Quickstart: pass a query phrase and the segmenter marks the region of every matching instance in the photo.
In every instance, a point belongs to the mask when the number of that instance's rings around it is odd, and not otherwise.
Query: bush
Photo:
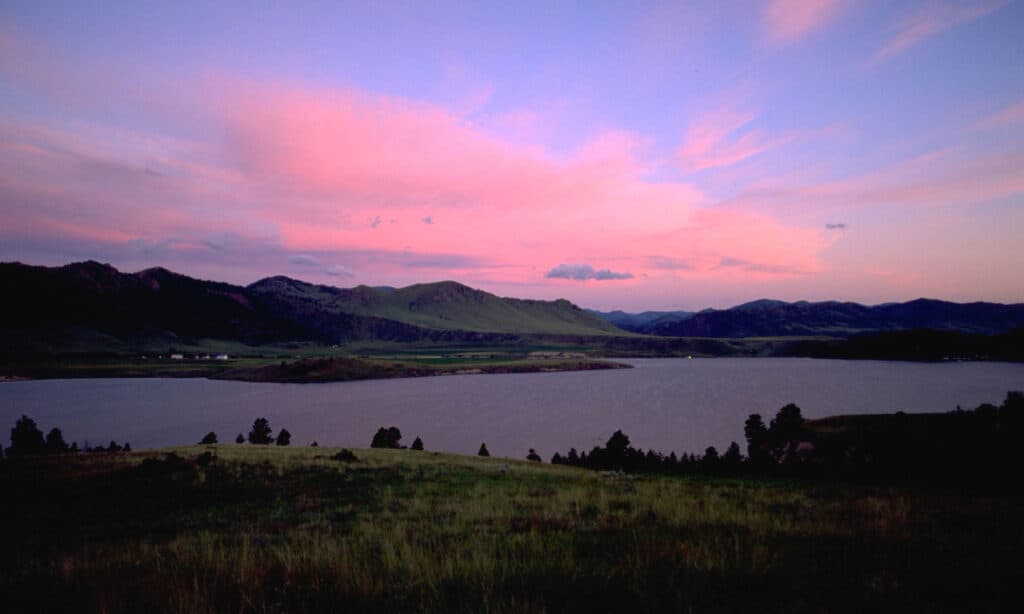
[[[535,462],[541,462],[541,458],[536,452],[534,448],[529,449],[529,453],[526,458],[527,460]]]
[[[342,462],[357,462],[358,460],[356,456],[349,449],[343,449],[340,451],[331,458],[334,460]]]
[[[481,443],[481,445],[478,451],[478,456],[485,457],[489,457],[490,455],[489,451],[487,448],[485,443]]]
[[[242,433],[239,433],[236,438],[235,441],[236,444],[242,444],[245,442],[245,438]]]
[[[282,428],[278,435],[276,439],[276,445],[281,446],[286,446],[290,445],[291,433],[286,429]]]
[[[412,450],[420,451],[424,450],[424,445],[420,437],[416,437],[412,444],[410,448]]]
[[[272,431],[266,418],[261,417],[256,419],[253,424],[252,430],[249,432],[248,439],[250,443],[261,445],[267,445],[273,442]]]
[[[216,433],[212,431],[208,433],[201,439],[200,444],[207,445],[214,444],[218,444],[218,439]]]

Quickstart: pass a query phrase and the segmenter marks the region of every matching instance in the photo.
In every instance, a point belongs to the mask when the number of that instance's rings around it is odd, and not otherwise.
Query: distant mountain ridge
[[[621,330],[565,300],[539,301],[503,298],[450,281],[399,288],[359,286],[347,289],[307,283],[278,275],[245,286],[195,279],[159,267],[125,274],[106,264],[90,261],[58,267],[31,266],[18,263],[0,263],[0,286],[6,299],[0,302],[0,341],[3,351],[93,350],[99,348],[130,349],[143,343],[184,343],[198,339],[216,339],[246,344],[260,344],[304,341],[329,344],[360,340],[411,341],[425,340],[474,341],[525,334],[603,336],[624,334]]]
[[[662,336],[731,338],[750,337],[811,336],[847,337],[863,333],[924,329],[930,329],[989,335],[1005,333],[1024,326],[1024,304],[1002,304],[981,302],[958,303],[922,298],[904,303],[889,303],[873,306],[837,301],[809,302],[805,301],[789,302],[767,299],[754,301],[723,310],[706,310],[683,317],[646,318],[644,314],[630,314],[593,312],[612,323],[626,322],[630,330],[637,333]]]

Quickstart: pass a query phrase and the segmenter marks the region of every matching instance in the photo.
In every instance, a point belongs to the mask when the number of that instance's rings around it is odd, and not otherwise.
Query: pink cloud
[[[944,4],[934,2],[923,5],[914,12],[906,14],[893,28],[894,32],[890,39],[872,55],[868,62],[870,67],[886,62],[904,51],[948,30],[989,14],[1005,5],[1008,0],[989,0],[988,2],[978,3],[957,2]]]
[[[778,44],[786,44],[825,27],[834,21],[847,3],[843,0],[773,0],[765,7],[762,17],[762,26],[769,41]]]
[[[650,278],[761,279],[804,274],[819,269],[818,253],[829,241],[821,230],[788,226],[761,214],[707,209],[703,194],[687,183],[650,180],[656,164],[644,158],[650,142],[632,133],[611,131],[596,135],[570,155],[554,155],[537,146],[501,139],[439,106],[358,91],[230,82],[221,87],[201,88],[211,96],[209,122],[221,127],[222,142],[194,142],[81,124],[39,125],[9,121],[0,126],[0,219],[19,219],[18,226],[5,225],[0,237],[64,237],[133,252],[148,263],[175,254],[195,260],[205,250],[229,250],[232,243],[280,256],[281,266],[290,266],[288,255],[316,255],[326,276],[330,263],[343,263],[368,283],[398,283],[453,278],[481,284],[533,284],[533,288],[562,287],[565,282],[544,275],[562,263],[584,263],[634,278],[610,280],[608,275],[572,283],[583,290],[605,284],[647,284]],[[723,257],[746,261],[750,267],[720,270]],[[669,261],[694,263],[684,269],[657,266]],[[267,256],[249,260],[266,268]]]
[[[676,150],[676,156],[681,169],[688,171],[698,171],[712,168],[732,165],[789,142],[793,139],[793,135],[772,139],[759,130],[744,130],[757,116],[751,112],[737,112],[727,108],[713,112],[692,123],[688,129],[683,144]]]

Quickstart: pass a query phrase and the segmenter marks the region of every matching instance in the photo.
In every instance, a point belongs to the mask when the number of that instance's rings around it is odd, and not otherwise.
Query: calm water
[[[214,430],[224,442],[249,429],[255,417],[266,416],[275,431],[284,426],[291,432],[293,445],[318,440],[320,444],[367,447],[378,426],[399,426],[408,445],[418,434],[429,449],[474,454],[483,440],[494,455],[521,457],[533,446],[547,460],[555,450],[586,449],[605,442],[615,429],[624,429],[636,447],[699,452],[711,444],[722,450],[732,440],[743,443],[742,423],[750,413],[760,413],[767,421],[782,405],[795,401],[809,418],[842,413],[948,411],[959,405],[972,408],[983,402],[1001,403],[1007,390],[1024,389],[1024,365],[999,363],[924,364],[891,362],[800,359],[635,359],[635,369],[562,373],[459,376],[321,384],[257,384],[196,379],[122,379],[58,380],[0,383],[0,431],[6,446],[10,428],[21,414],[30,414],[44,431],[60,426],[67,440],[106,445],[110,440],[129,441],[136,449],[197,442],[206,432]]]

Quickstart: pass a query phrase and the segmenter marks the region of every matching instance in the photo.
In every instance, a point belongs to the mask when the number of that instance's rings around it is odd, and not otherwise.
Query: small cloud
[[[847,227],[845,223],[826,223],[825,228],[828,230],[842,230]]]
[[[429,224],[427,225],[433,224],[433,220],[432,216],[426,216],[421,219],[421,221],[425,224]]]
[[[590,264],[560,264],[548,272],[544,277],[554,279],[568,279],[577,281],[592,280],[615,280],[630,279],[634,277],[633,273],[625,272],[615,272],[608,269],[595,270]]]
[[[370,222],[370,224],[371,228],[375,228],[381,224],[382,220],[382,218],[378,215],[373,218]]]
[[[354,277],[355,273],[351,271],[342,265],[335,265],[323,271],[327,275],[335,277]]]
[[[748,261],[740,259],[728,257],[724,257],[720,259],[719,268],[745,267],[749,267],[752,263]]]
[[[316,266],[321,264],[320,260],[314,256],[307,254],[296,254],[298,255],[293,255],[288,258],[288,262],[291,264],[305,266]]]
[[[652,268],[663,270],[694,270],[694,264],[688,260],[668,257],[656,256],[652,256],[647,259]]]

